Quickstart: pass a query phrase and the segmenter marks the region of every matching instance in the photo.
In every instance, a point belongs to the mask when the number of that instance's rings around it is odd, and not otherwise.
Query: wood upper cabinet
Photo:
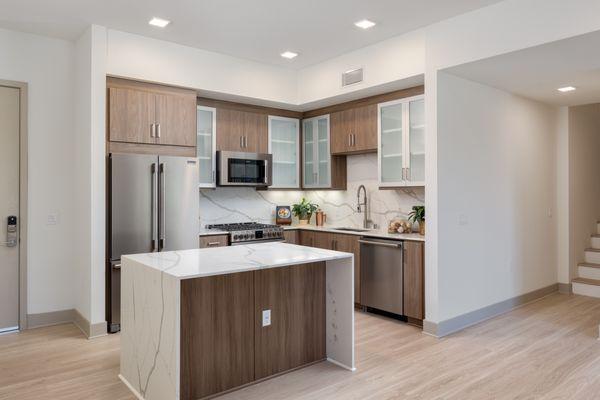
[[[196,146],[196,98],[195,94],[181,95],[176,95],[156,94],[156,120],[158,124],[156,133],[157,139],[156,143],[168,145],[191,146]]]
[[[108,89],[109,103],[109,139],[112,141],[135,143],[155,143],[154,129],[156,102],[155,95],[149,92],[119,87],[112,87]]]
[[[228,151],[266,153],[268,152],[268,138],[267,115],[258,113],[222,108],[217,108],[217,115],[216,132],[217,140],[217,150]]]
[[[403,288],[404,315],[420,320],[424,320],[424,243],[420,242],[404,241],[404,248]]]
[[[377,105],[373,104],[348,109],[332,113],[330,118],[331,130],[331,154],[344,154],[370,152],[377,151]]]
[[[173,145],[191,147],[196,147],[196,93],[190,90],[174,88],[113,78],[108,79],[108,135],[110,141],[127,143]]]

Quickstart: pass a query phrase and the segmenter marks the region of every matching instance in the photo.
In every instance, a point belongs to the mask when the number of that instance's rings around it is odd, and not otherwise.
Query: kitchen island
[[[123,256],[122,262],[121,366],[120,377],[139,399],[198,399],[229,391],[314,363],[326,360],[346,369],[354,370],[354,273],[353,254],[282,243],[257,244]]]

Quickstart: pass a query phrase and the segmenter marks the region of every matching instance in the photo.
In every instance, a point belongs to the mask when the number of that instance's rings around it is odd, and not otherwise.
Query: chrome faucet
[[[364,216],[363,221],[363,227],[364,229],[368,229],[367,203],[367,192],[365,186],[361,184],[358,188],[357,193],[357,212],[363,212]],[[363,199],[362,203],[360,197],[361,191],[362,190],[364,195]]]

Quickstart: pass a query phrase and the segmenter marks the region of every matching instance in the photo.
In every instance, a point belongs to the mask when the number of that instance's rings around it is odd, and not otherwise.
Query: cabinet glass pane
[[[424,100],[417,100],[409,103],[409,114],[410,128],[409,132],[410,154],[410,167],[409,171],[410,180],[416,182],[421,182],[425,180],[425,125],[424,104]]]
[[[270,119],[271,145],[271,152],[273,156],[273,185],[280,187],[298,187],[297,174],[298,146],[298,121],[290,120]]]
[[[381,137],[381,182],[402,182],[403,154],[402,132],[403,122],[403,103],[395,104],[381,107],[380,121],[381,131],[380,133]]]
[[[303,124],[303,135],[304,157],[304,173],[303,173],[305,185],[315,185],[315,173],[316,171],[314,167],[314,147],[313,147],[315,140],[313,132],[313,125],[312,121],[305,121]]]
[[[214,111],[210,110],[198,109],[197,112],[197,156],[199,160],[199,184],[212,185],[213,183],[213,156],[214,158],[213,147],[214,134],[213,117]]]
[[[330,162],[328,130],[328,121],[326,118],[318,119],[318,161],[319,165],[318,170],[319,186],[329,186],[330,180],[330,173],[329,162]]]

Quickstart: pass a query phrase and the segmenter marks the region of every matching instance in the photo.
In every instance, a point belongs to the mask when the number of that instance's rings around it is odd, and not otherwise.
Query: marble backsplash
[[[307,190],[303,191],[262,191],[251,188],[223,188],[200,190],[200,218],[202,227],[208,224],[255,221],[265,223],[275,223],[275,206],[280,205],[291,205],[299,201],[303,196],[319,205],[327,215],[327,225],[361,227],[363,222],[363,214],[357,212],[357,189],[362,183],[366,187],[369,201],[368,210],[369,219],[379,226],[384,228],[393,217],[406,218],[413,205],[424,205],[424,188],[410,188],[394,190],[378,190],[377,159],[376,154],[347,156],[347,173],[348,179],[346,191]]]

